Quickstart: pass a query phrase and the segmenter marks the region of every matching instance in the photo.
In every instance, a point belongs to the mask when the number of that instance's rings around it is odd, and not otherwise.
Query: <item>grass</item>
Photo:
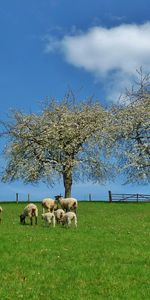
[[[92,202],[80,202],[78,212],[78,229],[72,228],[68,229],[60,226],[53,228],[46,227],[40,217],[39,217],[37,226],[24,225],[19,224],[19,216],[25,204],[6,203],[1,205],[4,210],[2,223],[0,225],[0,299],[5,300],[31,299],[32,300],[76,300],[125,299],[146,300],[150,299],[150,241],[149,237],[150,215],[150,203],[139,204],[115,204]],[[40,213],[42,205],[38,204]]]

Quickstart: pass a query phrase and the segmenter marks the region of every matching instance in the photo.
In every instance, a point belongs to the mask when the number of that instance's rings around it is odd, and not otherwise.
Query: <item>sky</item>
[[[11,108],[22,110],[27,113],[39,111],[39,103],[47,97],[62,98],[68,88],[71,88],[80,99],[92,96],[106,106],[117,101],[119,96],[124,93],[125,88],[131,88],[136,70],[142,66],[145,72],[150,72],[150,0],[128,0],[124,1],[116,0],[78,0],[74,1],[68,0],[0,0],[0,115],[0,119],[7,119],[7,115]],[[122,185],[122,180],[118,177],[115,182],[103,185],[88,183],[73,184],[72,196],[85,200],[91,195],[93,200],[108,200],[108,189],[115,193],[150,193],[150,186]],[[65,193],[62,184],[56,184],[52,189],[41,183],[35,186],[25,185],[19,181],[9,184],[0,183],[0,201],[15,200],[15,195],[18,191],[20,200],[26,200],[28,192],[33,201],[48,197],[53,197],[59,193]],[[2,170],[5,163],[2,153],[5,142],[0,139],[0,165]]]

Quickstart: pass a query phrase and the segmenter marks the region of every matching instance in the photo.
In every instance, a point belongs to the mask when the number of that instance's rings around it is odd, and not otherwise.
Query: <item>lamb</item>
[[[72,222],[73,220],[74,222],[75,227],[77,227],[77,217],[75,213],[73,212],[69,212],[65,213],[61,220],[62,225],[68,224],[66,225],[70,226]]]
[[[42,201],[43,213],[45,213],[45,209],[47,209],[48,212],[53,212],[56,208],[57,210],[57,202],[54,200],[50,198],[44,198]]]
[[[0,207],[0,224],[1,222],[1,215],[3,210],[1,206]]]
[[[75,213],[77,212],[77,208],[78,204],[77,199],[73,198],[64,198],[60,195],[56,195],[58,196],[55,196],[56,202],[57,200],[59,204],[60,203],[61,208],[65,210],[66,212],[70,211],[74,211]]]
[[[28,204],[24,209],[23,212],[20,216],[20,222],[21,224],[25,224],[25,218],[28,217],[30,218],[30,224],[32,225],[33,223],[32,218],[35,217],[35,224],[37,225],[38,209],[36,205],[32,203]]]
[[[57,224],[61,223],[61,220],[65,213],[66,212],[62,209],[58,209],[54,212],[55,216],[55,217]]]
[[[55,216],[53,212],[46,212],[48,213],[43,213],[42,215],[42,219],[46,221],[44,222],[50,225],[51,224],[53,224],[53,227],[55,227]]]

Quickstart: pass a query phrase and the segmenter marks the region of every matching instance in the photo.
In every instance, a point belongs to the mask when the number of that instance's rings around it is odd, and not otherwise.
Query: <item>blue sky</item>
[[[17,108],[27,112],[39,111],[38,103],[47,96],[54,97],[60,99],[65,93],[68,87],[72,88],[81,99],[92,95],[106,105],[113,101],[117,101],[119,95],[124,91],[125,87],[130,87],[135,69],[142,66],[146,72],[150,72],[150,19],[149,15],[150,4],[148,0],[139,1],[101,0],[78,0],[74,1],[68,0],[0,0],[0,99],[1,103],[0,118],[5,118],[10,108]],[[8,185],[0,183],[1,194],[0,200],[13,200],[17,191],[20,195],[20,199],[25,200],[30,192],[32,200],[40,199],[47,196],[53,197],[56,193],[63,192],[63,185],[57,185],[52,189],[40,184],[36,186],[26,185],[17,182]],[[90,192],[93,199],[107,199],[107,192],[110,188],[113,192],[140,192],[150,193],[150,186],[122,186],[118,178],[115,183],[109,183],[105,186],[89,184],[79,184],[73,186],[73,196],[85,200]],[[1,152],[4,144],[1,140],[0,144]],[[2,155],[0,161],[2,167],[4,163]]]

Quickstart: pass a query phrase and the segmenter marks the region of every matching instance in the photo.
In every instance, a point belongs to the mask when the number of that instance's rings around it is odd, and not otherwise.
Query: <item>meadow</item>
[[[27,300],[81,300],[120,299],[141,300],[150,299],[150,203],[129,203],[131,204],[119,203],[80,202],[78,212],[78,228],[66,228],[59,225],[55,228],[50,228],[46,227],[41,218],[41,204],[38,202],[39,212],[38,225],[29,226],[29,219],[24,226],[19,224],[19,215],[26,203],[4,203],[0,204],[4,209],[2,222],[0,225],[0,299],[5,300],[16,300],[20,299]]]

